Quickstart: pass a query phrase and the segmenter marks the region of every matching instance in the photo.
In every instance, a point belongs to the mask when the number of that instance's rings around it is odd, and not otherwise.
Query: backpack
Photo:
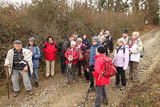
[[[142,51],[140,53],[140,58],[143,58],[144,56],[144,46],[142,44]]]
[[[112,59],[108,57],[104,58],[103,58],[105,65],[105,72],[102,73],[102,76],[105,77],[111,77],[117,74],[116,68],[115,67],[113,63],[112,64]]]

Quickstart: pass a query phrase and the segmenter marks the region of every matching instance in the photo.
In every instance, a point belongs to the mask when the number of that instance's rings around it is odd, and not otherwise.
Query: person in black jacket
[[[105,48],[107,57],[110,51],[111,54],[112,53],[114,48],[114,44],[113,39],[110,33],[110,31],[106,31],[104,37],[105,35],[106,41],[106,45]]]
[[[83,38],[82,43],[83,44],[85,44],[88,50],[90,47],[90,43],[88,39],[87,38],[87,34],[84,34],[82,40]]]
[[[74,39],[73,37],[68,38],[70,39],[66,39],[62,45],[60,54],[61,56],[61,71],[63,75],[65,72],[66,65],[65,60],[66,62],[65,53],[70,46],[70,42],[75,40]]]

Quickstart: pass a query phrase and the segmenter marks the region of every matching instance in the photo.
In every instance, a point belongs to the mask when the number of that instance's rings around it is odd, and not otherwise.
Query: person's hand
[[[25,66],[24,69],[25,72],[29,71],[28,70],[28,66]]]
[[[87,68],[87,72],[89,72],[89,68]]]
[[[129,50],[129,54],[132,54],[132,52],[133,51]]]
[[[8,67],[10,65],[6,64],[5,63],[4,67]]]
[[[113,50],[110,50],[110,53],[113,53]]]

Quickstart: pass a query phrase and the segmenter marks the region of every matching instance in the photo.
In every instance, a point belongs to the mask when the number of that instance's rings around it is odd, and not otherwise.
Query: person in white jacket
[[[22,42],[20,40],[16,40],[15,42],[14,40],[14,48],[9,50],[7,54],[7,57],[6,57],[4,66],[9,68],[7,69],[9,70],[8,73],[9,75],[7,76],[11,77],[13,86],[13,89],[15,93],[14,92],[14,97],[18,96],[19,92],[20,94],[19,79],[19,73],[21,74],[23,78],[23,82],[26,90],[29,94],[30,95],[34,94],[32,92],[32,87],[31,82],[29,78],[29,72],[31,72],[32,74],[33,70],[32,56],[32,52],[30,50],[22,48]]]
[[[139,81],[139,68],[140,54],[142,50],[143,46],[142,45],[142,40],[141,42],[139,35],[140,37],[140,33],[138,32],[133,32],[132,37],[131,43],[129,45],[130,50],[129,48],[130,56],[130,66],[129,75],[129,79],[134,82]]]

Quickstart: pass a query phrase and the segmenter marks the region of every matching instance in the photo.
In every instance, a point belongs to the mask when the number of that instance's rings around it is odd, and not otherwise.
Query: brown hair
[[[52,38],[53,41],[55,39],[51,36],[48,36],[47,39],[48,42],[50,37],[51,38]]]

